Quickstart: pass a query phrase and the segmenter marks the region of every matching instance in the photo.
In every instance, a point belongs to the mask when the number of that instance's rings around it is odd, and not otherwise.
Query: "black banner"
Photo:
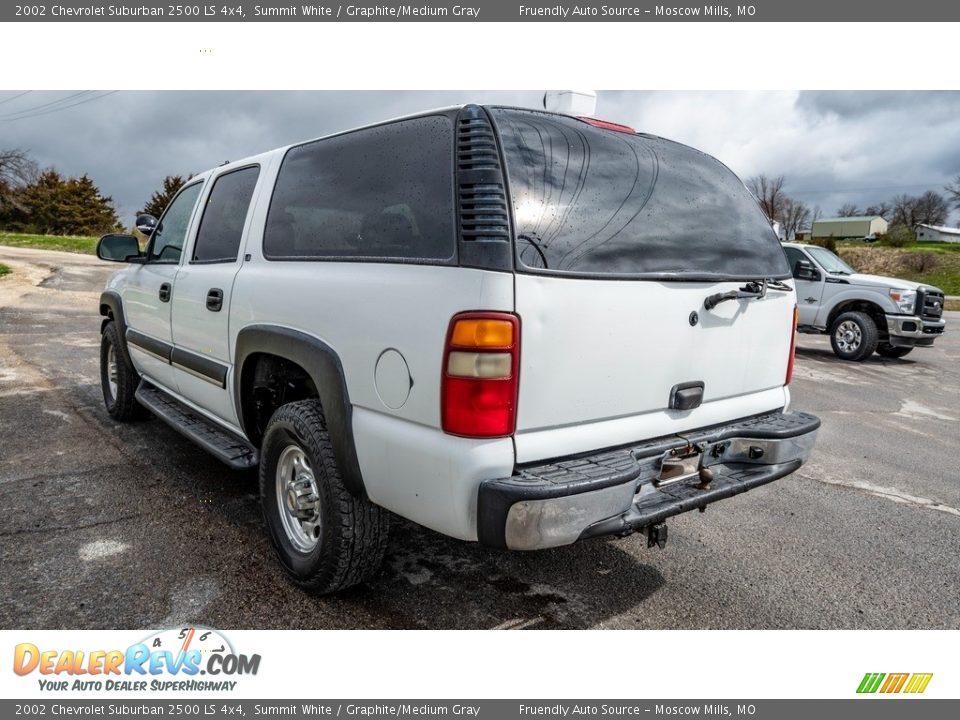
[[[454,22],[663,22],[852,22],[939,22],[960,20],[960,3],[940,0],[810,0],[790,2],[783,0],[749,0],[743,4],[698,4],[638,2],[552,2],[541,0],[466,0],[462,3],[410,3],[385,0],[353,4],[331,3],[285,3],[280,0],[229,0],[222,2],[173,3],[150,0],[105,3],[88,0],[63,0],[59,2],[39,2],[4,4],[0,8],[0,21],[67,22],[152,21],[175,22],[406,22],[429,21]],[[859,41],[851,38],[851,49],[856,50]]]

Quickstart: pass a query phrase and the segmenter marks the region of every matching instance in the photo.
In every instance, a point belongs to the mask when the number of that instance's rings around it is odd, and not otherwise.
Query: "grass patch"
[[[3,276],[8,274],[12,271],[11,270],[8,266],[1,264],[0,265],[0,277],[4,277]]]
[[[842,258],[860,272],[909,280],[939,287],[948,295],[960,295],[960,244],[934,243],[914,243],[904,248],[879,247],[861,242],[845,242],[838,245],[838,252]]]
[[[960,243],[928,242],[916,242],[908,244],[901,248],[891,248],[883,246],[875,242],[869,242],[862,240],[838,240],[836,243],[838,250],[850,248],[863,248],[898,249],[910,251],[924,251],[939,254],[948,254],[960,253]]]
[[[98,238],[82,236],[58,236],[10,233],[0,232],[0,245],[89,254],[94,255]]]

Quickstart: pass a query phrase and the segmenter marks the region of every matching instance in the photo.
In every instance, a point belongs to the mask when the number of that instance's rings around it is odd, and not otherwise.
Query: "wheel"
[[[915,348],[911,347],[896,347],[886,343],[879,343],[875,351],[880,355],[886,358],[902,358],[911,352]]]
[[[146,413],[136,400],[135,395],[140,379],[139,375],[120,348],[121,339],[118,327],[114,321],[109,321],[105,327],[101,336],[100,359],[100,368],[102,392],[107,411],[114,419],[126,422],[141,417]]]
[[[282,406],[272,415],[265,432],[261,449],[260,472],[261,502],[268,534],[281,565],[294,582],[308,592],[319,595],[333,593],[370,579],[380,566],[386,547],[389,524],[389,514],[368,500],[354,496],[345,487],[336,463],[319,400],[304,400]]]
[[[840,314],[834,321],[830,330],[831,345],[836,355],[842,359],[853,361],[862,361],[873,353],[878,343],[878,332],[876,324],[870,316],[863,312],[853,311]]]

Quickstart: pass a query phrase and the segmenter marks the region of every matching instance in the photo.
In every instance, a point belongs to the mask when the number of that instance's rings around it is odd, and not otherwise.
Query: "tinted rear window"
[[[789,276],[789,270],[779,242],[758,205],[739,179],[717,160],[692,148],[663,139],[603,130],[572,118],[536,112],[492,109],[501,134],[514,210],[518,261],[529,270],[589,275],[751,279]]]
[[[284,158],[269,209],[264,238],[264,254],[271,259],[386,259],[439,261],[452,259],[455,251],[453,192],[453,126],[448,117],[431,116],[370,128],[292,148]]]

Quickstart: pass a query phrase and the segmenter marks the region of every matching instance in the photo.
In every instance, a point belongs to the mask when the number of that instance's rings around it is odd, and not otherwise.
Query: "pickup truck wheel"
[[[878,341],[878,332],[876,324],[870,316],[865,313],[856,311],[842,313],[834,321],[830,330],[830,338],[832,347],[835,354],[842,359],[853,361],[862,361],[871,355],[877,347]]]
[[[265,431],[261,452],[260,471],[261,501],[268,534],[281,565],[294,582],[311,594],[329,594],[363,582],[371,578],[379,568],[385,551],[389,524],[388,513],[364,498],[356,497],[346,489],[337,466],[321,405],[318,400],[305,400],[281,406],[272,416]]]
[[[120,348],[121,341],[118,327],[114,321],[109,321],[105,327],[101,337],[100,362],[101,386],[106,409],[113,418],[120,421],[130,421],[145,415],[145,411],[136,400],[135,395],[140,379],[132,364],[125,357]]]
[[[915,348],[909,347],[896,347],[886,343],[880,343],[877,347],[876,352],[883,357],[888,358],[902,358],[911,352]]]

